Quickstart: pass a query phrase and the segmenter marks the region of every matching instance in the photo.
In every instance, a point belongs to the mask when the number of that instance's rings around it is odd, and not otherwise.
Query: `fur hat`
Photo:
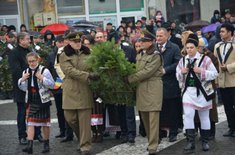
[[[198,36],[195,34],[189,34],[188,38],[186,42],[186,44],[189,43],[193,43],[197,48],[199,41]]]

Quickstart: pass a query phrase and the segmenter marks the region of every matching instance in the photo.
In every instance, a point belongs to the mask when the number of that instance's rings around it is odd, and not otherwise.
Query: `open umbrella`
[[[39,32],[43,34],[47,31],[45,30],[50,30],[53,34],[57,35],[61,34],[65,34],[64,33],[67,29],[68,31],[70,27],[68,25],[60,23],[54,23],[56,24],[51,24],[44,27],[44,28]]]
[[[205,26],[201,29],[202,33],[214,32],[218,26],[222,25],[220,24],[211,24],[207,26]]]
[[[199,30],[203,27],[208,25],[211,24],[207,21],[201,20],[196,20],[186,25],[185,28],[188,30],[194,31]]]

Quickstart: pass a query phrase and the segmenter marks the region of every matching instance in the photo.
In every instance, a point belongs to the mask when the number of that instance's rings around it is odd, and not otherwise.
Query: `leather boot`
[[[187,143],[185,147],[184,148],[184,154],[190,154],[195,152],[195,129],[186,129]]]
[[[201,132],[202,142],[202,150],[204,151],[208,151],[209,149],[208,138],[210,134],[210,130],[203,130],[202,128]]]
[[[33,140],[28,140],[28,143],[26,148],[22,149],[22,151],[28,153],[28,154],[32,154],[33,152]]]
[[[50,151],[49,144],[49,140],[45,140],[44,143],[44,145],[42,153],[46,153]]]

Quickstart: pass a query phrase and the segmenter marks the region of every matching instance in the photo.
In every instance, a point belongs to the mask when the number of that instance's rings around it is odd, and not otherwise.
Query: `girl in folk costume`
[[[186,47],[187,55],[181,59],[176,69],[176,75],[179,82],[180,87],[182,91],[182,97],[184,113],[185,116],[184,121],[184,126],[186,130],[187,140],[187,144],[183,151],[186,153],[193,153],[195,150],[195,131],[194,120],[195,110],[198,110],[201,126],[202,147],[203,151],[208,151],[209,149],[208,141],[208,137],[210,133],[210,126],[209,111],[212,107],[212,99],[215,94],[214,90],[212,86],[211,80],[213,80],[217,77],[218,73],[210,58],[209,57],[199,53],[197,50],[198,42],[198,37],[194,34],[190,34],[186,42]]]
[[[28,146],[21,151],[26,152],[31,155],[33,152],[33,141],[35,129],[34,127],[37,126],[43,126],[44,140],[44,148],[42,152],[43,153],[49,152],[49,146],[50,122],[50,105],[51,105],[49,89],[53,89],[54,85],[54,81],[52,76],[48,69],[40,65],[39,64],[39,56],[37,53],[31,52],[26,55],[26,58],[29,65],[29,68],[28,68],[23,72],[22,77],[18,80],[18,85],[20,89],[26,92],[26,96],[25,98],[27,105],[28,103],[27,114],[27,118],[28,132],[27,130],[28,138]]]

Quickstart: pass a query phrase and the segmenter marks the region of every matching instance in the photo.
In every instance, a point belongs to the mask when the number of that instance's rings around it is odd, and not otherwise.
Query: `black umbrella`
[[[190,23],[185,26],[185,29],[193,31],[200,30],[201,28],[210,24],[208,21],[200,20],[196,20]]]

